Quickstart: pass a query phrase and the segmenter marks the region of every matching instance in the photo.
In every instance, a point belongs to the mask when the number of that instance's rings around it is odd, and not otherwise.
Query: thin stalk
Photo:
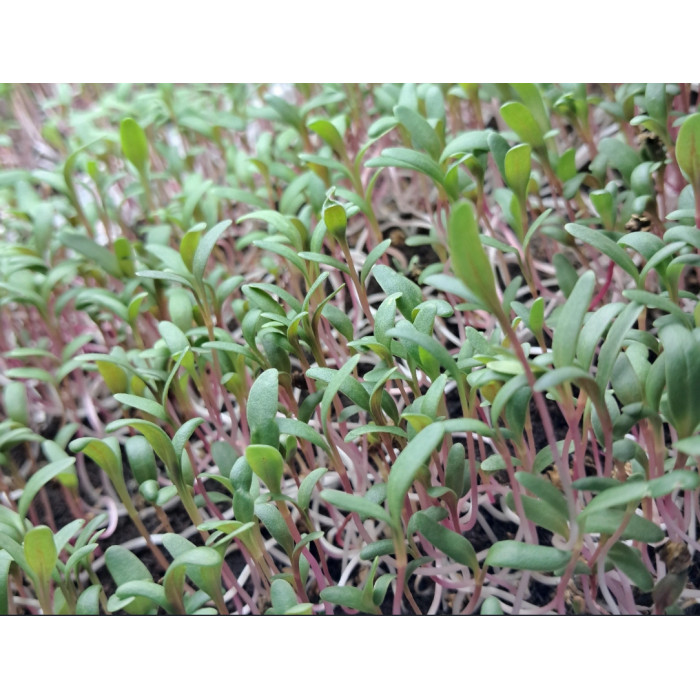
[[[374,321],[367,297],[365,288],[361,283],[355,267],[351,252],[348,244],[346,240],[340,240],[339,244],[348,264],[351,279],[356,293],[368,322],[372,328],[374,325]]]

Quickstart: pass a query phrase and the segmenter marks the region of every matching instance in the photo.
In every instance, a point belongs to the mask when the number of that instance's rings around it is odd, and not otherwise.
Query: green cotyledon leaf
[[[677,140],[675,152],[678,164],[689,181],[696,191],[700,186],[700,113],[695,113],[684,120],[679,130]]]
[[[456,205],[451,213],[448,225],[448,239],[452,266],[456,274],[466,286],[485,302],[491,312],[495,314],[501,319],[505,319],[497,294],[495,277],[488,257],[480,240],[478,227],[473,206],[470,202],[464,201]]]
[[[694,388],[700,386],[700,344],[693,332],[680,324],[673,323],[661,329],[660,335],[664,348],[669,419],[678,432],[679,439],[690,437],[700,422],[700,396]]]
[[[422,430],[411,440],[406,448],[401,452],[391,469],[387,485],[387,502],[393,526],[397,529],[400,525],[404,499],[419,471],[435,449],[439,447],[443,440],[446,428],[440,423],[433,423]]]
[[[148,142],[144,130],[134,119],[128,117],[123,119],[120,125],[120,136],[122,149],[126,157],[136,168],[140,172],[144,172],[149,159],[148,148]]]

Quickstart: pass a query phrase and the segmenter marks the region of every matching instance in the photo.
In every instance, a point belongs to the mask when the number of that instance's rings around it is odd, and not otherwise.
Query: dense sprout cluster
[[[700,120],[696,84],[462,84],[346,85],[6,85],[0,88],[0,376],[3,412],[0,432],[0,614],[673,614],[697,612],[700,594],[697,529],[700,515],[700,318],[698,270],[700,239]]]

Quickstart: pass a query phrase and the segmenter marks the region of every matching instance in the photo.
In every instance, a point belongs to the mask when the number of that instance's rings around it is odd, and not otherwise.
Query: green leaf
[[[6,370],[4,374],[8,379],[34,379],[50,385],[55,385],[55,380],[50,373],[42,369],[34,367],[20,367]]]
[[[700,435],[696,435],[691,437],[680,440],[674,446],[680,451],[691,456],[700,456]]]
[[[177,466],[177,458],[170,439],[163,429],[156,425],[147,421],[139,419],[121,419],[106,425],[105,432],[113,432],[123,427],[130,427],[135,429],[142,433],[150,443],[156,454],[163,462],[171,473]]]
[[[155,401],[143,397],[122,393],[115,393],[114,398],[127,406],[131,407],[144,412],[164,421],[168,421],[169,418],[162,405]]]
[[[544,392],[565,383],[575,383],[583,386],[585,390],[595,398],[599,395],[594,381],[591,375],[584,371],[576,367],[564,367],[549,371],[539,378],[538,378],[533,387],[535,391]]]
[[[694,226],[674,226],[666,231],[663,238],[665,243],[681,242],[689,244],[696,248],[700,248],[700,230]]]
[[[377,342],[384,346],[387,350],[391,351],[391,338],[388,333],[396,325],[396,313],[397,301],[401,296],[402,292],[395,292],[385,297],[377,309],[374,320],[375,337]]]
[[[543,98],[543,91],[537,84],[531,83],[510,83],[511,87],[516,91],[521,101],[527,106],[543,133],[550,129],[550,122]]]
[[[593,296],[595,281],[595,275],[593,271],[589,270],[580,277],[560,313],[554,332],[552,343],[553,358],[555,367],[559,368],[572,365],[574,360],[578,338],[582,327],[584,318]]]
[[[391,245],[391,240],[387,239],[371,249],[362,267],[360,275],[360,282],[364,285],[367,278],[375,264]]]
[[[646,111],[652,118],[665,126],[667,119],[667,96],[665,83],[647,83],[645,91],[645,97]]]
[[[121,121],[120,128],[120,135],[122,151],[126,157],[136,168],[140,173],[144,172],[149,159],[148,144],[146,136],[144,131],[141,127],[134,119],[127,117]]]
[[[198,426],[204,423],[204,419],[197,417],[188,420],[177,430],[173,437],[172,442],[173,449],[177,458],[181,459],[185,446]]]
[[[332,202],[324,207],[322,212],[324,224],[325,224],[329,234],[335,239],[339,241],[344,241],[345,239],[347,224],[347,215],[344,207],[338,203]]]
[[[463,536],[434,521],[423,513],[419,512],[414,519],[418,531],[435,547],[459,563],[470,568],[474,574],[480,570],[475,550],[470,542]]]
[[[569,536],[569,531],[567,519],[563,516],[547,502],[524,495],[520,496],[526,518],[538,526],[560,535],[566,538]],[[506,503],[511,510],[515,510],[515,500],[512,492],[508,492],[506,496]]]
[[[255,516],[257,516],[273,537],[290,557],[292,556],[294,545],[293,539],[282,516],[276,506],[270,503],[256,503],[254,510]]]
[[[494,437],[495,431],[483,422],[477,419],[465,418],[455,418],[440,422],[444,429],[445,433],[475,433],[484,437]]]
[[[656,269],[663,278],[668,274],[668,267],[671,261],[669,260],[684,247],[684,241],[675,241],[664,246],[657,252],[652,255],[644,266],[639,276],[638,286],[643,287],[648,274],[652,269]]]
[[[59,235],[60,242],[67,247],[79,253],[86,259],[95,263],[104,271],[113,277],[118,278],[122,278],[122,273],[116,256],[107,248],[100,245],[86,236],[81,234],[74,234],[63,231]]]
[[[482,461],[480,465],[481,471],[488,473],[503,470],[507,468],[506,462],[503,456],[497,453],[491,455]]]
[[[634,231],[625,235],[618,241],[618,245],[624,245],[634,249],[647,260],[660,251],[664,246],[663,242],[655,235],[646,231]]]
[[[696,112],[684,120],[679,130],[675,150],[676,158],[678,163],[684,174],[695,190],[697,195],[697,191],[700,186],[700,113]]]
[[[362,497],[338,491],[325,489],[321,493],[321,498],[332,505],[342,510],[358,513],[363,520],[369,518],[389,523],[389,516],[384,508]]]
[[[612,192],[606,189],[601,189],[591,192],[590,197],[592,203],[601,220],[604,227],[610,229],[614,227],[617,214],[616,207]]]
[[[503,609],[502,609],[500,601],[494,596],[490,596],[482,603],[480,611],[480,615],[504,615]]]
[[[502,179],[505,183],[507,180],[505,170],[505,156],[510,148],[508,141],[498,132],[490,132],[488,135],[488,147],[491,152],[493,159],[497,166]]]
[[[122,470],[121,457],[117,455],[105,441],[95,438],[79,438],[71,442],[69,446],[72,452],[82,452],[98,465],[108,476],[112,482],[119,480],[122,475]]]
[[[252,242],[256,247],[276,254],[288,261],[293,265],[306,277],[307,273],[303,260],[308,258],[302,258],[301,255],[310,255],[310,253],[297,253],[288,246],[272,240],[263,239]]]
[[[526,488],[551,506],[566,520],[569,516],[569,512],[566,500],[562,493],[555,487],[550,480],[545,477],[540,476],[523,471],[516,473],[516,480]]]
[[[407,433],[402,429],[396,426],[386,425],[378,425],[374,423],[369,423],[349,431],[345,438],[345,442],[350,442],[355,440],[362,435],[371,434],[389,434],[398,436],[407,439]]]
[[[43,586],[49,581],[54,568],[58,560],[58,554],[51,529],[44,525],[40,525],[27,532],[23,543],[24,553],[27,564],[35,574]]]
[[[269,94],[265,96],[265,102],[272,107],[279,116],[282,122],[293,127],[299,131],[304,130],[304,124],[297,107],[287,102],[279,96]]]
[[[489,566],[545,572],[558,570],[566,566],[571,558],[571,552],[558,550],[552,547],[513,541],[499,541],[492,545],[485,560],[485,565]]]
[[[690,437],[700,422],[700,397],[697,391],[688,388],[700,386],[700,344],[693,332],[678,324],[670,324],[661,329],[659,333],[664,347],[669,420],[677,430],[680,439]]]
[[[610,549],[608,553],[607,558],[618,568],[642,591],[647,593],[652,591],[654,584],[653,578],[643,562],[639,551],[621,542],[616,542]]]
[[[75,463],[75,458],[69,457],[51,463],[43,467],[30,477],[26,484],[18,503],[17,508],[19,516],[23,521],[34,498],[38,493],[47,483],[60,474],[66,473],[72,470]]]
[[[272,581],[270,589],[270,598],[272,603],[274,614],[283,614],[298,604],[297,596],[293,588],[288,582],[283,579],[276,579]]]
[[[606,339],[601,347],[598,357],[598,365],[596,375],[596,381],[601,391],[605,390],[612,374],[613,368],[628,332],[636,320],[642,307],[633,301],[621,312],[608,331]]]
[[[28,426],[29,422],[29,418],[26,389],[24,383],[11,381],[3,388],[3,402],[7,417],[24,426]]]
[[[87,569],[89,565],[86,558],[98,547],[98,543],[91,543],[75,549],[68,559],[65,564],[65,575],[68,576],[75,567],[81,564]]]
[[[173,272],[156,270],[143,270],[136,272],[136,277],[151,279],[165,280],[178,283],[188,288],[192,288],[192,281],[179,274]]]
[[[69,523],[58,531],[54,536],[54,539],[59,555],[69,542],[85,524],[85,520],[81,519],[77,519]],[[75,545],[79,547],[83,545]]]
[[[591,514],[585,519],[583,531],[587,533],[598,533],[612,535],[617,531],[625,516],[624,509],[611,509]],[[621,539],[632,539],[640,542],[653,543],[661,541],[665,536],[664,531],[653,523],[633,513],[628,524],[622,534]]]
[[[254,522],[241,523],[235,520],[212,520],[204,523],[198,526],[198,530],[206,532],[214,530],[228,534],[234,533],[238,536],[254,528]],[[185,548],[181,540],[185,539],[178,535],[174,535],[181,541],[176,552],[175,549],[176,540],[170,540],[169,552],[175,556],[188,550],[192,547]],[[193,544],[187,540],[183,540],[189,544]]]
[[[9,614],[9,600],[8,596],[11,595],[9,584],[9,574],[13,559],[7,551],[0,550],[0,616],[5,616]]]
[[[223,563],[222,557],[215,549],[207,547],[194,547],[175,557],[165,574],[163,585],[165,595],[169,603],[176,609],[180,609],[182,605],[182,596],[185,576],[189,567],[198,567],[201,578],[208,583],[212,584],[219,578],[218,573]],[[218,591],[209,584],[205,592],[213,599],[221,596],[220,589]]]
[[[508,186],[521,201],[525,199],[530,178],[531,162],[531,147],[527,144],[521,144],[512,148],[506,153],[504,165]]]
[[[601,252],[613,261],[633,278],[637,282],[639,275],[636,266],[632,260],[619,245],[606,236],[603,232],[585,227],[579,224],[571,223],[564,226],[565,230],[573,236],[592,246]]]
[[[494,132],[484,131],[468,131],[459,135],[449,142],[441,154],[440,159],[440,163],[451,157],[460,154],[466,154],[470,153],[475,154],[488,152],[491,137],[495,135],[500,136]]]
[[[379,608],[373,604],[367,605],[363,599],[363,590],[347,585],[345,586],[330,586],[323,589],[320,594],[321,600],[369,614],[378,614]]]
[[[675,470],[663,476],[648,482],[649,490],[649,496],[653,498],[659,498],[668,495],[677,489],[690,490],[694,490],[700,486],[700,476],[697,472],[693,472],[684,470]]]
[[[328,469],[324,467],[319,467],[310,472],[303,480],[299,487],[297,495],[297,505],[301,511],[306,511],[310,504],[311,498],[314,488],[321,478],[327,473]]]
[[[578,363],[583,369],[588,370],[592,362],[596,347],[598,343],[615,316],[624,308],[624,304],[617,302],[618,303],[607,304],[598,309],[588,316],[580,332],[577,345],[576,356]]]
[[[5,534],[5,528],[0,528],[0,552],[5,551],[19,567],[31,577],[33,575],[32,570],[29,566],[25,558],[23,547],[14,539],[9,534]]]
[[[408,320],[412,321],[413,311],[423,300],[422,293],[419,286],[391,268],[383,265],[376,265],[374,268],[374,275],[375,279],[385,293],[389,295],[400,293],[402,296],[396,298],[398,307],[403,316]]]
[[[311,252],[302,252],[297,256],[301,259],[320,264],[325,264],[341,271],[349,274],[349,266],[343,261],[335,258],[329,255]]]
[[[325,303],[322,308],[321,315],[328,320],[335,329],[349,341],[354,340],[354,328],[352,322],[348,316],[337,306]]]
[[[259,375],[251,387],[246,408],[246,416],[251,433],[256,430],[264,430],[267,424],[274,421],[277,412],[279,387],[279,373],[277,369],[273,368],[266,370]]]
[[[440,156],[441,147],[440,140],[435,131],[428,121],[415,110],[402,105],[397,105],[394,109],[394,114],[399,121],[409,132],[413,146],[422,150],[426,151],[433,160],[437,160]]]
[[[174,356],[185,352],[191,348],[190,343],[185,334],[173,323],[169,321],[160,321],[158,325],[158,329],[170,352]]]
[[[303,163],[311,163],[326,169],[338,171],[346,178],[351,179],[352,175],[346,166],[335,159],[311,154],[303,153],[299,155],[299,160]],[[317,172],[316,168],[313,172]]]
[[[555,253],[552,260],[555,270],[557,281],[561,290],[567,298],[570,294],[578,278],[578,273],[569,260],[561,253]]]
[[[97,315],[100,308],[105,309],[111,314],[127,322],[129,317],[126,305],[121,302],[115,294],[103,289],[88,289],[79,292],[75,297],[75,302],[76,308],[80,310],[87,309],[91,316]]]
[[[450,489],[456,494],[457,498],[461,498],[466,494],[467,490],[469,474],[468,468],[468,464],[465,458],[465,448],[463,444],[459,443],[454,443],[449,450],[445,468],[445,486]]]
[[[436,183],[440,185],[444,184],[444,176],[437,162],[431,157],[407,148],[388,148],[383,150],[380,156],[369,160],[365,164],[366,167],[371,168],[388,166],[414,170],[422,173],[428,176]]]
[[[232,445],[222,440],[211,443],[211,453],[215,463],[219,469],[220,472],[227,480],[232,468],[239,455]]]
[[[388,331],[387,335],[390,337],[412,342],[424,349],[428,352],[430,357],[435,359],[457,380],[460,374],[456,361],[445,347],[431,336],[426,335],[420,332],[411,324],[403,320],[398,323],[396,327]]]
[[[322,424],[324,428],[324,432],[328,433],[328,428],[327,424],[331,403],[343,384],[345,379],[349,377],[361,359],[361,355],[357,354],[348,359],[342,367],[334,373],[324,392],[320,407]]]
[[[200,282],[202,282],[207,262],[220,237],[228,227],[232,224],[232,220],[225,220],[215,226],[202,237],[197,246],[192,263],[192,271],[195,278]]]
[[[241,345],[232,341],[210,341],[203,344],[201,348],[208,349],[212,349],[221,350],[229,353],[242,355],[245,358],[254,362],[258,361],[256,357],[247,346]]]
[[[180,243],[180,255],[187,269],[192,272],[193,261],[196,250],[201,238],[201,226],[198,226],[190,230],[184,235]]]
[[[99,595],[102,589],[101,584],[93,584],[85,589],[80,595],[76,604],[75,615],[99,615]]]
[[[168,313],[173,323],[185,333],[190,330],[193,324],[193,305],[190,295],[183,289],[179,288],[175,288],[170,291],[168,302]]]
[[[444,423],[433,423],[422,430],[410,441],[408,445],[399,455],[391,469],[387,484],[387,502],[392,524],[397,531],[400,525],[404,499],[412,485],[417,473],[429,458],[433,451],[441,445],[445,432]]]
[[[130,580],[120,585],[114,594],[117,598],[130,599],[128,604],[112,608],[108,602],[108,611],[114,612],[122,607],[132,615],[141,615],[150,614],[158,607],[173,615],[174,611],[168,601],[163,586],[150,581],[140,580]]]
[[[507,102],[500,109],[501,116],[507,124],[518,136],[523,141],[529,144],[535,150],[545,150],[544,134],[526,106],[519,102]]]
[[[273,494],[279,494],[281,481],[284,469],[284,461],[279,451],[275,448],[268,445],[250,445],[246,448],[245,455],[246,459],[254,473],[261,479]]]
[[[535,336],[538,337],[542,334],[544,323],[544,315],[545,307],[544,298],[540,297],[534,300],[530,308],[530,313],[528,323],[529,328],[530,328]]]
[[[636,167],[640,164],[641,158],[638,152],[619,138],[603,138],[598,145],[599,153],[606,159],[610,166],[618,170],[621,174],[626,182],[630,182],[632,173]]]
[[[607,489],[598,494],[581,512],[578,517],[578,521],[583,521],[588,515],[621,505],[636,504],[644,498],[649,496],[649,482],[643,481],[628,481],[623,484]]]
[[[308,124],[309,129],[317,134],[342,158],[346,156],[346,152],[343,140],[340,134],[334,125],[329,121],[322,119],[318,119]]]
[[[289,418],[277,417],[275,420],[281,434],[291,435],[300,439],[308,441],[327,452],[329,452],[329,448],[327,443],[323,436],[316,430],[307,424],[301,421]]]
[[[453,209],[448,222],[448,238],[452,265],[455,272],[465,285],[487,303],[490,311],[496,314],[500,317],[504,317],[496,291],[496,281],[489,259],[484,250],[480,238],[473,205],[466,200],[457,204]]]
[[[384,600],[388,588],[392,581],[396,578],[396,574],[382,574],[376,581],[372,593],[372,601],[375,605],[380,606]]]
[[[276,285],[263,283],[245,285],[242,289],[243,292],[249,294],[255,290],[259,290],[265,293],[266,297],[279,296],[281,300],[288,304],[298,315],[302,310],[302,304],[297,300],[295,296],[286,290]],[[281,315],[286,314],[280,305]]]
[[[367,545],[360,550],[360,559],[364,561],[387,555],[393,555],[395,552],[395,546],[393,540],[385,539],[383,540],[378,540]]]

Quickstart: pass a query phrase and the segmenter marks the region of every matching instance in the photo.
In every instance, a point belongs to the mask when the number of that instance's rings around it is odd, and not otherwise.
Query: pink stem
[[[614,268],[614,262],[610,261],[607,272],[605,281],[602,287],[598,293],[594,298],[591,303],[589,307],[589,311],[594,310],[597,306],[603,299],[607,293],[607,292],[610,287],[612,280]]]

